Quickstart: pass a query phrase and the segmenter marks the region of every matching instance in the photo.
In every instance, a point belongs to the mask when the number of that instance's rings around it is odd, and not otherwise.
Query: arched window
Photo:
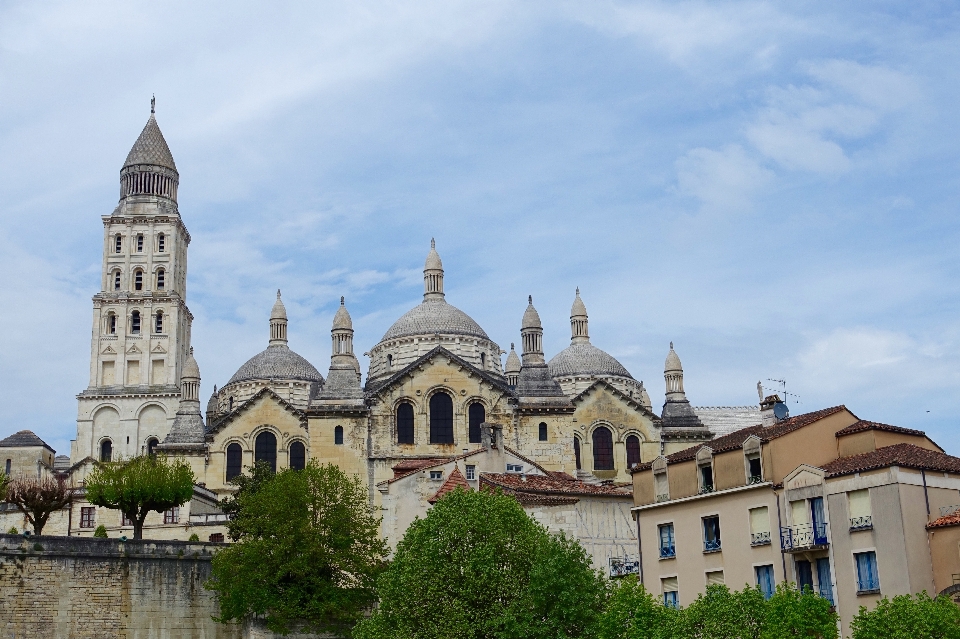
[[[155,333],[159,334],[163,333],[163,312],[160,310],[158,310],[155,317]]]
[[[400,444],[415,444],[414,425],[414,412],[411,404],[405,402],[398,405],[396,414],[397,434],[397,442]]]
[[[134,280],[134,289],[139,291],[143,289],[143,272],[139,269],[135,271]]]
[[[234,397],[230,395],[228,403],[228,410],[232,411],[233,410],[234,402]]]
[[[139,311],[133,311],[131,317],[131,334],[139,334],[141,329],[141,319]]]
[[[641,460],[641,454],[640,439],[634,435],[629,435],[626,439],[627,468],[631,468],[634,466],[639,464]]]
[[[115,253],[119,254],[122,250],[122,237],[119,233],[115,237]]]
[[[480,402],[474,402],[469,407],[468,415],[469,423],[469,443],[481,443],[481,425],[485,420],[485,408]]]
[[[592,436],[594,463],[593,470],[614,470],[613,449],[613,441],[611,431],[605,427],[602,426],[595,429]]]
[[[136,251],[139,253],[143,253],[144,237],[142,234],[138,234],[136,238]]]
[[[296,470],[304,470],[306,463],[306,453],[304,444],[299,441],[295,441],[290,446],[289,452],[290,458],[290,468]]]
[[[11,475],[12,465],[12,461],[11,459],[7,459],[5,465],[5,473],[8,477]]]
[[[241,474],[242,466],[242,449],[240,444],[236,443],[232,443],[227,447],[226,456],[226,480],[229,481]]]
[[[580,440],[578,437],[574,437],[573,443],[575,459],[575,466],[578,471],[582,468],[581,461],[581,449]]]
[[[392,354],[388,354],[387,357],[387,365],[388,369],[393,367],[393,358]]]
[[[485,369],[486,364],[486,360],[485,353],[481,352],[480,355],[480,364],[482,369]]]
[[[150,438],[147,442],[147,454],[151,457],[155,455],[155,451],[156,447],[159,443],[159,440],[156,438]]]
[[[451,398],[447,393],[441,392],[437,392],[431,397],[429,406],[430,410],[430,444],[450,444],[454,443],[453,432],[453,403]]]
[[[121,274],[119,270],[114,273],[114,290],[121,290]]]
[[[100,462],[110,462],[112,459],[112,443],[109,439],[105,439],[101,444],[100,449]]]
[[[342,426],[339,425],[334,428],[334,443],[337,445],[343,445],[344,441],[344,431]]]
[[[544,422],[540,422],[538,429],[538,437],[539,441],[548,441],[548,435],[547,424]]]
[[[112,312],[108,314],[107,321],[107,334],[116,334],[117,316]]]
[[[165,235],[162,233],[160,233],[157,238],[158,242],[157,247],[158,245],[158,252],[165,252]]]
[[[157,287],[156,285],[157,290],[164,290],[165,282],[165,272],[163,268],[158,269],[156,279],[157,277]]]
[[[275,435],[268,430],[259,434],[255,440],[255,462],[267,462],[272,472],[276,472],[277,446],[277,440]]]

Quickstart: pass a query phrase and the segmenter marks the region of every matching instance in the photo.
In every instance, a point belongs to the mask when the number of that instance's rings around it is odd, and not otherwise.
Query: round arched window
[[[613,447],[613,441],[611,431],[605,427],[601,426],[594,430],[592,438],[594,462],[594,470],[614,470]]]
[[[469,427],[468,438],[470,443],[481,443],[481,425],[485,420],[485,410],[484,405],[478,402],[474,402],[469,407],[468,413]]]
[[[415,444],[414,421],[414,413],[412,405],[406,402],[404,402],[398,405],[396,414],[397,434],[397,440],[398,444]]]
[[[232,443],[227,447],[226,456],[226,480],[229,481],[241,474],[242,470],[242,446],[238,443]]]
[[[627,468],[631,468],[634,466],[639,464],[641,460],[641,452],[640,439],[635,435],[631,435],[626,438]]]
[[[156,447],[159,443],[158,438],[150,438],[147,442],[147,454],[150,456],[154,456],[156,451],[155,452]]]
[[[430,398],[430,444],[450,444],[454,443],[453,431],[453,405],[452,398],[446,392],[437,392]]]
[[[106,439],[101,443],[100,450],[100,462],[108,462],[112,461],[112,443],[110,439]]]
[[[272,471],[276,473],[277,445],[277,440],[275,435],[268,431],[264,431],[257,436],[255,442],[255,461],[268,463]]]
[[[304,442],[296,441],[290,445],[289,453],[290,459],[290,468],[296,470],[304,470],[306,463],[306,452]]]

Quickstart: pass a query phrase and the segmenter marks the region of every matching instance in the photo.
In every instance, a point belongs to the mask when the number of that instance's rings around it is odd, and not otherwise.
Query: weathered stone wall
[[[69,537],[43,537],[26,539],[22,536],[0,535],[0,637],[42,639],[240,639],[249,634],[239,625],[218,624],[211,619],[218,609],[214,593],[204,589],[203,584],[209,578],[214,545],[179,542],[129,541]]]

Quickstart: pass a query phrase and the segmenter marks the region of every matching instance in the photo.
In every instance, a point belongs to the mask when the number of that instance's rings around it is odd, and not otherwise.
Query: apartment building
[[[767,425],[752,426],[633,468],[635,507],[631,510],[637,522],[642,580],[648,590],[660,595],[665,605],[689,605],[711,583],[724,583],[733,589],[757,585],[769,596],[784,579],[813,590],[836,605],[844,635],[860,605],[872,606],[880,597],[919,592],[938,593],[943,579],[936,579],[927,526],[941,516],[940,511],[960,502],[960,459],[947,455],[921,431],[861,420],[843,405],[793,417],[766,419]],[[960,573],[960,554],[950,535],[942,533],[941,572]]]

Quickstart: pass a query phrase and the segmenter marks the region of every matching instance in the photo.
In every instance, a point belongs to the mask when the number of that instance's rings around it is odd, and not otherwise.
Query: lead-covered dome
[[[623,365],[612,356],[588,342],[571,344],[551,359],[547,364],[551,374],[554,378],[560,377],[586,375],[595,375],[624,377],[632,379],[632,376]]]
[[[285,345],[271,345],[265,350],[251,358],[239,368],[229,381],[227,385],[248,380],[297,380],[322,383],[324,379],[317,369],[304,358]]]
[[[488,336],[482,328],[470,317],[466,313],[442,299],[428,299],[401,316],[388,330],[384,335],[381,341],[385,341],[406,336],[439,334],[460,335],[476,337],[488,340]]]

